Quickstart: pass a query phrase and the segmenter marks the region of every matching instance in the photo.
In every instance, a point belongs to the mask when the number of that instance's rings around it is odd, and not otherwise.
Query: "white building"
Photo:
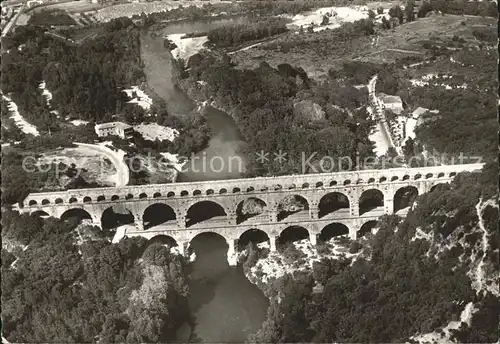
[[[32,7],[36,5],[40,5],[44,3],[44,1],[42,0],[28,0],[27,3],[26,2],[28,8]]]
[[[109,123],[96,124],[95,127],[96,134],[100,137],[104,137],[110,135],[118,136],[124,139],[131,134],[132,130],[133,132],[132,126],[122,122],[107,122]]]

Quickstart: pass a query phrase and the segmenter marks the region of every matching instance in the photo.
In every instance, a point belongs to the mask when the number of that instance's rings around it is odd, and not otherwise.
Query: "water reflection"
[[[194,238],[190,246],[197,256],[196,261],[191,264],[189,305],[192,316],[192,330],[189,342],[217,342],[226,343],[245,342],[249,334],[257,331],[260,327],[265,318],[268,305],[268,301],[260,290],[246,279],[241,267],[229,267],[226,257],[228,245],[224,239],[216,234],[210,233],[205,233]]]

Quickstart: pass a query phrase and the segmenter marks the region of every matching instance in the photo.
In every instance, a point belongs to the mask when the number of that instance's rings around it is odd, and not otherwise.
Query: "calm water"
[[[172,34],[196,32],[202,32],[231,23],[244,23],[250,20],[242,15],[231,19],[216,19],[192,21],[184,21],[172,24],[158,31],[158,37],[150,37],[148,33],[143,34],[141,49],[149,86],[160,96],[167,101],[168,112],[180,116],[186,116],[193,112],[196,106],[188,97],[171,82],[172,76],[172,70],[169,52],[163,47],[163,37]],[[244,143],[241,139],[241,135],[232,118],[227,114],[209,106],[203,113],[212,130],[212,136],[207,148],[195,155],[194,159],[184,168],[188,171],[179,175],[178,181],[192,181],[230,179],[239,178],[245,171],[246,160],[239,152]]]
[[[240,343],[246,341],[248,334],[256,332],[264,321],[268,305],[268,301],[260,290],[246,279],[241,267],[229,267],[226,258],[228,246],[223,238],[215,235],[206,233],[197,237],[192,241],[191,246],[196,254],[196,261],[191,264],[191,275],[189,304],[191,311],[193,327],[190,331],[188,326],[181,328],[178,333],[178,341],[183,342]]]
[[[228,246],[223,238],[213,235],[200,235],[193,240],[191,245],[197,257],[195,262],[191,264],[189,305],[191,310],[191,323],[180,327],[177,336],[177,342],[245,342],[249,333],[257,331],[265,319],[268,301],[260,290],[246,279],[241,267],[229,267],[226,257]],[[203,31],[232,22],[242,23],[249,20],[243,17],[233,19],[174,23],[161,30],[162,34],[154,38],[145,32],[142,38],[141,52],[149,85],[156,93],[167,101],[168,112],[180,116],[190,115],[195,108],[195,104],[181,91],[173,86],[170,54],[163,46],[163,36],[169,34]],[[241,175],[240,165],[244,167],[244,159],[238,155],[238,150],[244,143],[232,118],[224,112],[208,107],[203,113],[212,130],[212,137],[207,148],[203,151],[197,154],[198,157],[186,173],[181,174],[179,179],[183,181],[211,180],[237,178]]]

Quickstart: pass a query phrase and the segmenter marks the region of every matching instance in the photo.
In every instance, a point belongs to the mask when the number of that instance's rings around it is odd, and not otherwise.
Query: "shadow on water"
[[[190,245],[196,256],[196,260],[190,264],[189,279],[190,294],[188,300],[192,321],[183,325],[177,333],[177,342],[197,342],[226,343],[245,342],[249,334],[257,331],[265,319],[269,302],[262,292],[246,278],[241,267],[229,267],[227,260],[228,245],[224,238],[212,233],[204,233],[194,238]],[[203,32],[230,23],[240,23],[249,22],[247,17],[191,21],[170,24],[161,30],[155,38],[145,31],[141,38],[141,54],[148,85],[155,93],[166,101],[168,112],[179,117],[192,115],[195,104],[179,89],[172,82],[171,54],[164,46],[162,36],[177,33]],[[215,180],[237,178],[244,172],[245,161],[238,153],[243,144],[240,133],[233,119],[227,114],[214,108],[207,107],[203,114],[211,128],[212,136],[207,148],[195,155],[201,158],[185,173],[181,174],[179,181]],[[223,161],[225,167],[220,169],[220,157]],[[210,161],[215,162],[212,167]]]
[[[147,32],[143,32],[141,36],[141,57],[144,64],[144,71],[146,75],[148,85],[157,95],[165,100],[167,104],[167,109],[169,113],[178,116],[186,116],[190,114],[195,107],[194,103],[172,82],[172,76],[171,53],[163,46],[163,37],[153,37]]]
[[[154,37],[147,32],[143,33],[141,37],[141,57],[144,63],[144,68],[148,85],[155,93],[166,101],[168,113],[181,117],[190,116],[195,110],[195,103],[188,98],[186,94],[174,85],[172,78],[172,57],[170,53],[163,45],[165,35],[177,33],[188,33],[198,31],[205,31],[231,23],[240,23],[249,22],[245,16],[229,19],[200,20],[195,22],[189,21],[171,24],[161,30],[159,34]],[[212,107],[207,107],[202,113],[211,128],[211,138],[206,149],[197,153],[190,163],[185,167],[186,171],[180,174],[178,181],[183,182],[209,180],[215,180],[239,178],[245,171],[246,162],[243,156],[239,153],[244,144],[238,128],[232,117],[226,113]]]
[[[260,290],[246,279],[241,267],[229,267],[226,255],[228,248],[226,240],[214,233],[203,233],[193,239],[190,246],[196,255],[196,261],[190,265],[190,294],[188,302],[191,314],[191,331],[189,342],[212,342],[224,343],[245,342],[249,334],[258,330],[265,318],[268,305],[268,301]]]
[[[211,129],[211,138],[206,149],[196,154],[192,161],[187,164],[184,172],[179,177],[179,182],[211,180],[232,179],[240,178],[246,170],[246,157],[240,153],[245,144],[233,118],[226,113],[212,107],[208,107],[203,111],[203,115],[207,121]]]

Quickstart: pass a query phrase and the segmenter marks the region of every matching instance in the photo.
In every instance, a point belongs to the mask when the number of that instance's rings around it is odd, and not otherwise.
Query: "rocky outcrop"
[[[304,202],[300,197],[296,196],[286,196],[281,202],[278,208],[282,211],[289,212],[294,212],[304,210],[306,209],[306,206]]]
[[[310,100],[303,100],[298,102],[294,103],[294,115],[302,119],[310,121],[316,121],[320,120],[325,119],[325,112],[320,105]]]
[[[200,65],[204,59],[203,55],[199,53],[195,53],[194,55],[190,56],[187,62],[187,68],[192,68]]]
[[[265,206],[266,206],[264,202],[254,198],[251,198],[246,200],[243,204],[241,209],[241,213],[244,215],[255,215],[263,213]]]
[[[289,64],[284,63],[286,64],[281,64],[277,66],[278,72],[283,76],[289,78],[293,78],[298,86],[303,86],[307,88],[309,85],[310,80],[309,79],[305,70],[301,67],[294,68]]]

